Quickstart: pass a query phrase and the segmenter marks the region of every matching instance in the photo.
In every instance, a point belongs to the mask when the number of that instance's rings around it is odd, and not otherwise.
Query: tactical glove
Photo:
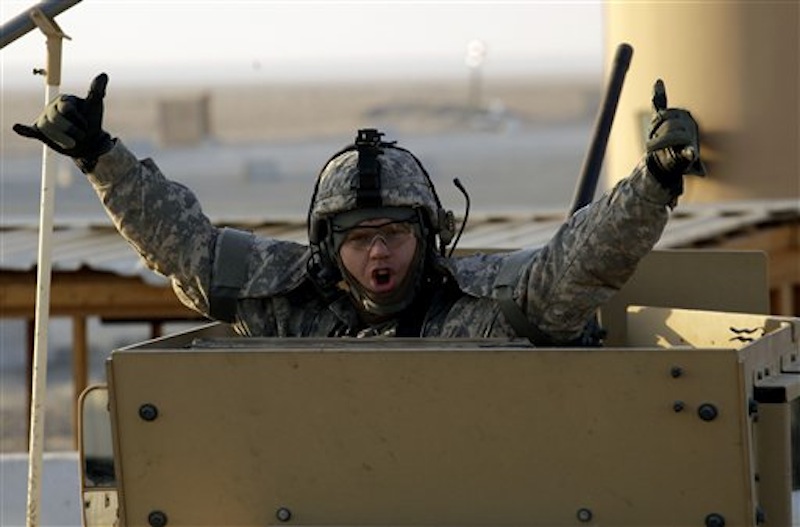
[[[70,95],[61,95],[54,98],[46,107],[32,126],[15,124],[13,130],[20,135],[40,140],[57,152],[73,158],[81,170],[86,173],[92,171],[99,156],[109,151],[114,144],[109,134],[102,129],[102,123],[104,107],[103,103],[108,77],[105,73],[101,73],[93,81],[85,99]]]
[[[705,175],[705,169],[700,159],[699,132],[696,122],[687,110],[681,109],[667,108],[667,98],[663,82],[659,78],[654,85],[653,100],[654,113],[648,131],[646,147],[647,152],[646,161],[648,169],[662,186],[677,196],[683,192],[683,178],[684,174]]]

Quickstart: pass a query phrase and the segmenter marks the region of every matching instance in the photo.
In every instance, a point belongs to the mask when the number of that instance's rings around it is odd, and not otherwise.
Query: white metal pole
[[[39,237],[33,361],[29,447],[28,487],[27,504],[27,527],[37,527],[40,523],[40,514],[46,396],[48,344],[48,331],[50,300],[52,244],[51,240],[53,231],[55,166],[54,151],[43,145]],[[59,94],[61,71],[61,56],[62,40],[65,36],[55,22],[39,10],[34,9],[31,13],[31,17],[47,37],[47,58],[45,98],[45,105]]]
[[[35,527],[39,525],[44,436],[47,373],[49,308],[50,298],[52,245],[51,240],[53,225],[55,167],[52,150],[44,145],[42,157],[42,173],[40,205],[40,221],[35,318],[33,363],[32,370],[32,388],[30,422],[27,521],[28,527]],[[59,87],[47,84],[45,91],[47,102],[59,93]]]

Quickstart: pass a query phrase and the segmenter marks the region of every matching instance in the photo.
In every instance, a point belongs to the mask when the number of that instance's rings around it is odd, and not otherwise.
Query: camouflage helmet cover
[[[383,149],[377,157],[380,164],[380,205],[384,207],[406,207],[423,209],[429,226],[438,231],[440,205],[428,177],[419,163],[409,151],[390,146]],[[330,160],[320,174],[317,190],[310,208],[310,228],[313,229],[321,222],[338,214],[358,209],[357,192],[359,179],[358,152],[354,150],[348,150]]]

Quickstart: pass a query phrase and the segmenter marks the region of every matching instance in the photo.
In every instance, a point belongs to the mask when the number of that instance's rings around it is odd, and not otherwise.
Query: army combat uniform
[[[192,191],[165,178],[152,160],[138,161],[119,139],[114,147],[100,157],[89,178],[120,232],[140,254],[151,269],[170,278],[180,301],[205,316],[230,322],[238,333],[246,336],[313,337],[387,335],[410,336],[396,320],[372,328],[365,324],[345,291],[321,291],[308,276],[309,246],[215,227],[204,214]],[[572,215],[544,247],[501,254],[484,254],[438,259],[444,278],[439,288],[425,297],[418,323],[414,327],[414,336],[455,338],[518,337],[521,316],[534,333],[554,343],[572,342],[580,336],[595,310],[619,290],[659,239],[668,219],[668,206],[675,198],[648,173],[645,163],[640,163],[629,177],[592,204]],[[220,314],[219,303],[234,300],[229,316]]]

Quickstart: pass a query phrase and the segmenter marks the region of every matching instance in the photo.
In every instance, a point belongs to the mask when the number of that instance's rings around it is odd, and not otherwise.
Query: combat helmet
[[[409,214],[420,227],[421,257],[426,258],[437,252],[443,255],[446,247],[452,240],[455,228],[453,214],[442,207],[429,176],[419,159],[407,150],[382,139],[384,134],[374,129],[363,129],[358,131],[355,142],[337,153],[328,160],[319,174],[308,211],[308,225],[309,241],[317,270],[317,275],[328,281],[340,279],[344,273],[337,254],[338,250],[335,233],[338,220],[349,217],[351,222],[367,219],[372,212],[395,219],[394,214]]]

